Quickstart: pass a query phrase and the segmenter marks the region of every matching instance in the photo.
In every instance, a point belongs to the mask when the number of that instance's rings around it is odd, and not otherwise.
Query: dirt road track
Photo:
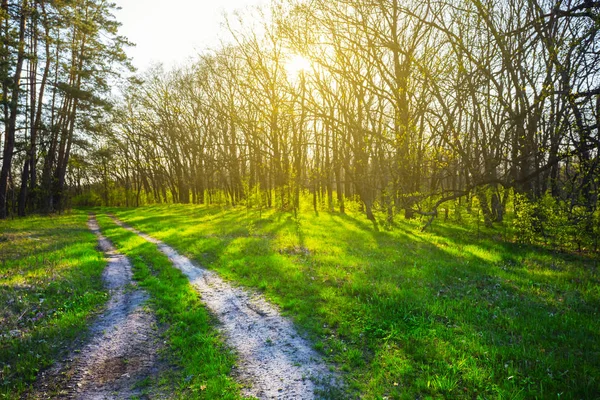
[[[118,253],[109,241],[101,234],[95,216],[90,216],[88,226],[98,237],[99,247],[106,254],[107,265],[103,274],[103,279],[110,295],[105,312],[90,326],[89,339],[81,348],[72,351],[68,358],[41,375],[35,389],[28,397],[33,398],[74,399],[96,400],[105,399],[127,399],[140,394],[141,390],[136,383],[153,374],[157,373],[160,367],[157,353],[161,343],[156,324],[156,317],[143,305],[148,295],[132,282],[131,265],[125,256]]]
[[[243,394],[261,399],[301,399],[330,398],[329,391],[340,384],[320,356],[312,347],[308,341],[299,336],[291,322],[282,316],[276,308],[259,295],[249,293],[241,288],[235,287],[221,279],[216,273],[196,266],[186,257],[179,254],[171,247],[162,242],[127,225],[113,217],[116,223],[155,244],[187,277],[200,294],[207,307],[219,320],[228,345],[237,353],[239,361],[235,378],[244,384]]]

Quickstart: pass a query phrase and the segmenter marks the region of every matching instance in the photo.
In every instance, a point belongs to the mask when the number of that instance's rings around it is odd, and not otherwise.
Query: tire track
[[[170,259],[174,266],[181,270],[200,294],[207,307],[219,320],[228,345],[237,353],[239,361],[235,377],[244,385],[243,394],[261,399],[311,399],[320,398],[320,394],[339,383],[322,359],[308,341],[299,336],[292,323],[281,315],[278,310],[261,296],[231,285],[219,277],[217,273],[195,266],[189,259],[161,241],[123,223],[115,217],[110,216],[118,225],[135,233],[154,244]]]
[[[117,252],[109,240],[102,235],[94,216],[89,217],[88,226],[98,237],[99,248],[105,253],[107,265],[103,273],[104,286],[109,290],[110,298],[103,313],[91,326],[89,332],[90,338],[84,346],[72,352],[65,362],[41,374],[32,398],[83,399],[128,399],[141,393],[135,386],[137,382],[159,371],[158,353],[160,338],[156,326],[156,317],[143,306],[148,297],[147,293],[136,286],[132,281],[131,265],[125,256]]]

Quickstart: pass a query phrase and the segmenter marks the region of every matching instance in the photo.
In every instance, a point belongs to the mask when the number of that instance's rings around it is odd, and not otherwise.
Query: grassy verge
[[[281,306],[316,343],[316,347],[347,372],[350,385],[364,398],[512,398],[595,398],[600,391],[600,277],[597,260],[553,252],[546,249],[503,242],[494,234],[474,234],[460,226],[436,222],[435,233],[420,233],[417,225],[402,221],[391,230],[379,231],[359,214],[340,215],[335,213],[302,214],[297,218],[270,210],[261,214],[241,208],[233,209],[192,206],[158,206],[130,210],[111,210],[124,221],[164,241],[205,266],[217,270],[226,278],[264,291],[265,295]]]
[[[86,227],[87,215],[77,212],[67,215],[48,217],[34,217],[0,222],[0,398],[18,398],[35,378],[38,371],[52,364],[66,346],[86,330],[89,317],[105,303],[107,296],[102,286],[101,275],[105,265],[102,254],[96,250],[96,237]]]
[[[134,234],[119,227],[105,216],[98,216],[98,220],[104,235],[112,241],[120,252],[129,257],[134,269],[134,277],[151,295],[150,303],[160,322],[167,325],[165,335],[168,345],[166,350],[170,362],[179,367],[173,371],[166,371],[158,383],[175,390],[174,396],[178,398],[235,399],[240,398],[239,389],[236,384],[228,375],[235,361],[233,355],[225,348],[215,329],[211,327],[211,318],[201,303],[198,295],[181,272],[172,266],[169,260],[152,244]]]

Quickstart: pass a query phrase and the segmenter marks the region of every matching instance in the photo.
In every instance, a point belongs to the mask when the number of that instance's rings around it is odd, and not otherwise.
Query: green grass
[[[286,213],[263,211],[261,219],[257,212],[239,208],[172,205],[112,210],[119,218],[165,242],[228,279],[261,290],[291,316],[299,327],[314,340],[315,346],[342,370],[351,389],[368,399],[460,398],[511,399],[540,398],[595,399],[600,391],[600,279],[597,259],[553,252],[547,249],[504,242],[497,233],[488,231],[475,234],[461,226],[436,222],[434,232],[419,233],[420,223],[402,221],[390,230],[376,230],[370,222],[358,214],[303,213],[298,220]]]
[[[172,392],[174,398],[236,399],[240,398],[238,385],[228,376],[235,361],[234,356],[224,347],[221,339],[212,325],[214,322],[202,304],[198,295],[181,272],[172,266],[168,258],[158,251],[155,245],[116,225],[107,216],[98,216],[98,220],[104,235],[112,241],[120,252],[124,254],[131,260],[134,270],[134,277],[149,293],[151,297],[150,304],[162,324],[167,327],[164,334],[167,345],[165,353],[169,362],[178,368],[165,370],[158,382],[140,382],[145,386],[167,386],[162,390]]]
[[[102,286],[101,275],[105,265],[102,254],[96,250],[96,237],[86,227],[87,214],[75,212],[67,215],[48,217],[31,217],[23,219],[0,221],[0,398],[18,398],[34,380],[40,370],[52,364],[72,341],[81,336],[87,327],[88,319],[107,301],[107,295]]]

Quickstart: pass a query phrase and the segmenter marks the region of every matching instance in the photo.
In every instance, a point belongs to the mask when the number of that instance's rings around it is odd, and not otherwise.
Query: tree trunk
[[[9,107],[9,115],[4,144],[2,166],[0,173],[0,219],[4,219],[8,216],[7,209],[7,199],[8,179],[11,168],[15,142],[16,123],[18,110],[18,102],[20,91],[20,82],[23,63],[25,55],[25,34],[28,0],[23,0],[21,7],[21,12],[19,26],[19,35],[17,61],[13,81],[13,85]],[[7,8],[6,2],[1,6]]]

